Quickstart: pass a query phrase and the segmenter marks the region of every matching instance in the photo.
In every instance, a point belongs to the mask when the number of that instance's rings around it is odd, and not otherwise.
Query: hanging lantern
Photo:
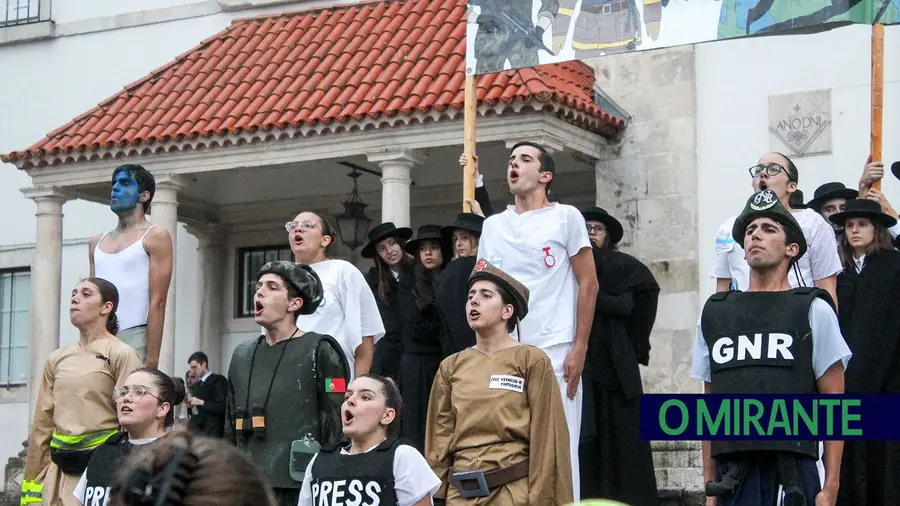
[[[367,234],[372,220],[365,213],[365,208],[369,206],[363,202],[359,196],[357,179],[362,175],[354,169],[348,176],[353,179],[353,189],[347,201],[343,202],[344,210],[342,214],[335,217],[336,219],[342,243],[353,251],[367,241]]]

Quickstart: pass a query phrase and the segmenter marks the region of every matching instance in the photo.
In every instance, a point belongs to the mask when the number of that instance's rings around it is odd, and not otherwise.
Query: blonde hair
[[[110,506],[136,506],[155,503],[159,497],[165,496],[164,506],[276,506],[275,499],[269,483],[256,465],[245,455],[233,446],[217,439],[196,436],[184,431],[178,431],[164,437],[145,450],[137,449],[126,462],[111,489]]]

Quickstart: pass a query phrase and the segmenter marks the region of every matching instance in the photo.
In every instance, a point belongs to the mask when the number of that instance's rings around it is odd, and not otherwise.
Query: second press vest
[[[710,297],[701,314],[701,329],[709,351],[712,394],[818,394],[813,361],[813,341],[808,317],[814,298],[822,298],[831,304],[829,293],[817,288],[798,288],[781,292],[721,292]],[[711,441],[711,453],[713,457],[740,452],[761,450],[791,452],[818,458],[818,445],[816,441],[786,441]]]
[[[389,438],[375,448],[365,453],[350,455],[342,455],[340,451],[342,444],[327,444],[316,457],[312,467],[311,491],[314,504],[326,504],[338,506],[384,506],[397,504],[393,471],[394,454],[401,442],[394,438]]]

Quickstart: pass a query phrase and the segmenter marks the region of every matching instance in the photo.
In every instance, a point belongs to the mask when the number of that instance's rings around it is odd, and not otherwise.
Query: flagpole
[[[884,48],[884,25],[876,22],[872,27],[871,74],[871,137],[870,152],[873,161],[882,161],[882,129],[883,107],[883,82]],[[872,184],[872,189],[881,190],[881,180],[879,179]]]
[[[476,77],[472,74],[467,74],[465,80],[464,126],[464,151],[467,161],[463,176],[463,212],[471,212],[471,209],[466,200],[474,200],[475,166],[475,159],[476,134],[475,132],[477,111],[476,96]]]

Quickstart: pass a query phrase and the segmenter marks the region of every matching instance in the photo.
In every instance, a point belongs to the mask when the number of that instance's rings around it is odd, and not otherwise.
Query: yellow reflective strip
[[[118,432],[112,428],[111,430],[97,432],[79,436],[67,436],[58,434],[54,432],[51,438],[51,448],[67,450],[86,449],[98,446]]]
[[[662,1],[660,0],[643,0],[643,5],[649,5],[659,3]]]
[[[574,15],[574,10],[569,8],[564,8],[560,7],[558,10],[558,16],[568,16],[570,17]]]
[[[599,43],[584,43],[577,41],[573,41],[572,44],[573,49],[580,50],[590,50],[610,48],[617,48],[626,46],[632,42],[631,38],[629,40],[603,44]]]

